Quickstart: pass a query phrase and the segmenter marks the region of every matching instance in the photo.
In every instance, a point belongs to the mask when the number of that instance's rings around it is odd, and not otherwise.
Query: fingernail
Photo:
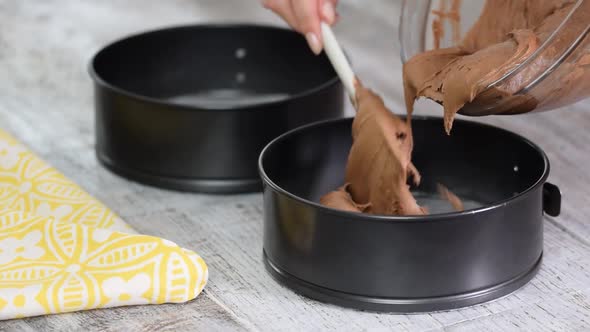
[[[321,52],[322,47],[317,36],[313,33],[311,32],[306,34],[306,38],[309,45],[313,53],[317,55],[318,54]]]
[[[323,7],[322,10],[322,14],[324,17],[328,22],[326,22],[330,24],[334,23],[334,22],[336,15],[334,6],[331,1],[324,1]]]

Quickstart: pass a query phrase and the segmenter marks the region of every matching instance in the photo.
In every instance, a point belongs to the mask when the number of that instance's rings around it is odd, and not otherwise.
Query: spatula
[[[324,45],[324,49],[331,63],[342,82],[350,98],[354,103],[356,94],[355,83],[354,83],[356,75],[354,73],[332,30],[328,24],[321,22],[321,28]]]

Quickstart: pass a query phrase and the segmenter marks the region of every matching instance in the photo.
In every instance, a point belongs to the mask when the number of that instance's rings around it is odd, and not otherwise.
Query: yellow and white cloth
[[[141,304],[152,304],[186,302],[196,297],[202,290],[207,282],[208,270],[204,261],[196,253],[179,247],[172,242],[155,237],[124,233],[134,231],[107,208],[58,172],[30,152],[9,135],[0,130],[0,319],[6,319],[118,306]]]

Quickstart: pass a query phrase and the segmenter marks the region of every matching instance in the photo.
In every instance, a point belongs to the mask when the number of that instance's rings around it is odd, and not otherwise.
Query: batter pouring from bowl
[[[410,161],[412,145],[410,121],[415,100],[420,97],[432,99],[443,106],[445,131],[450,135],[455,114],[459,113],[467,115],[516,114],[556,108],[586,97],[590,92],[590,0],[487,0],[478,20],[457,44],[449,48],[437,48],[436,38],[441,28],[435,29],[435,49],[416,54],[404,64],[403,75],[409,137],[400,138],[397,134],[401,121],[392,114],[385,116],[387,110],[379,97],[361,87],[356,97],[357,105],[363,105],[371,111],[359,107],[353,126],[353,142],[347,166],[346,185],[322,198],[322,203],[335,208],[381,214],[425,214],[425,209],[418,206],[405,183],[410,174],[419,174]],[[319,31],[321,20],[333,25],[338,16],[335,9],[338,1],[322,0],[267,0],[263,4],[280,15],[295,29],[305,35],[312,51],[321,53],[322,42]],[[352,170],[357,170],[364,180],[353,181]],[[379,142],[380,150],[363,142]],[[457,10],[460,2],[456,0],[449,7]],[[442,193],[452,194],[445,188]],[[454,206],[460,206],[454,198]]]

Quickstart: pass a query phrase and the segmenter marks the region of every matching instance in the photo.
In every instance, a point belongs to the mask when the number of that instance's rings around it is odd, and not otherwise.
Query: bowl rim
[[[272,146],[289,137],[304,131],[334,123],[345,122],[351,121],[355,118],[347,117],[346,118],[325,120],[316,122],[299,127],[289,131],[279,136],[266,145],[260,154],[258,161],[259,172],[264,185],[268,185],[274,192],[281,194],[307,206],[314,208],[322,212],[338,216],[347,219],[375,222],[399,223],[414,222],[418,221],[423,222],[435,222],[448,220],[467,215],[474,215],[486,212],[506,206],[526,198],[528,194],[544,184],[549,176],[550,168],[550,163],[546,154],[540,147],[528,139],[511,131],[495,126],[475,121],[456,119],[454,122],[460,125],[468,125],[497,130],[516,139],[520,140],[531,147],[542,157],[544,165],[543,171],[540,177],[526,189],[514,196],[500,200],[491,204],[458,212],[452,212],[424,215],[410,215],[406,216],[392,215],[377,215],[345,211],[324,206],[318,203],[298,196],[284,189],[275,183],[268,175],[264,169],[264,159],[268,152]],[[442,117],[434,116],[412,115],[412,121],[442,121]]]
[[[113,92],[135,100],[152,104],[164,107],[174,107],[175,109],[194,112],[197,111],[213,111],[217,112],[252,111],[259,110],[263,107],[270,107],[280,105],[311,96],[341,83],[336,73],[329,79],[318,85],[287,96],[278,100],[262,102],[225,108],[210,108],[194,106],[171,102],[161,98],[152,97],[133,92],[118,86],[105,80],[97,70],[95,65],[99,57],[105,53],[108,49],[122,45],[132,39],[141,38],[160,33],[171,33],[182,30],[192,30],[196,29],[203,30],[232,29],[250,28],[275,31],[283,33],[289,33],[293,35],[299,35],[299,33],[287,28],[275,25],[258,23],[248,23],[237,22],[233,23],[205,23],[189,24],[171,25],[128,34],[122,37],[115,39],[103,46],[91,56],[87,66],[88,73],[96,85]],[[322,52],[319,56],[326,56]]]

